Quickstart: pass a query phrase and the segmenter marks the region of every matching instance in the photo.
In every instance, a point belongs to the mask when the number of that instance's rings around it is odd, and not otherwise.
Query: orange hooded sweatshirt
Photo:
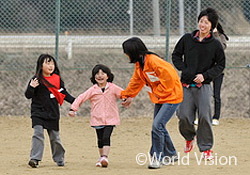
[[[174,104],[181,103],[183,99],[183,89],[181,84],[180,79],[175,68],[171,64],[160,58],[156,55],[152,54],[146,54],[145,58],[145,62],[143,70],[140,67],[139,62],[136,62],[135,66],[135,70],[133,75],[129,83],[127,88],[121,92],[121,97],[124,98],[131,97],[135,97],[140,91],[143,87],[145,85],[149,88],[148,93],[152,102],[156,104],[160,104],[167,103]]]

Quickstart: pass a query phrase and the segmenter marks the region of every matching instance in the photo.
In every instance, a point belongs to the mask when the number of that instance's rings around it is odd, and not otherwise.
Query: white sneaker
[[[161,165],[171,165],[172,164],[173,166],[174,162],[178,161],[178,157],[179,156],[175,155],[171,157],[166,157],[168,156],[164,157],[164,158],[161,163],[163,164]]]
[[[152,160],[154,161],[150,162],[149,166],[148,164],[148,169],[159,169],[161,167],[161,163],[157,160]]]
[[[198,125],[198,120],[197,118],[194,122],[194,125]]]
[[[101,161],[101,157],[100,157],[97,162],[96,165],[96,167],[101,167],[102,166]]]
[[[214,126],[218,126],[219,124],[219,120],[217,119],[213,119],[212,122],[213,127]]]

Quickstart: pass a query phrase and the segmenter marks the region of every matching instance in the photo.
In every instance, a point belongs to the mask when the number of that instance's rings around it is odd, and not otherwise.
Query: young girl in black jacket
[[[66,90],[64,86],[64,82],[60,79],[60,72],[57,66],[55,59],[51,56],[47,54],[41,54],[37,61],[36,74],[30,81],[28,85],[27,89],[25,93],[26,98],[32,99],[31,107],[31,111],[32,127],[34,129],[34,133],[32,139],[32,146],[30,156],[30,160],[28,164],[33,168],[37,168],[39,163],[42,159],[44,147],[44,134],[43,130],[46,129],[49,135],[52,153],[52,159],[56,162],[58,166],[64,166],[64,155],[65,151],[60,140],[59,133],[59,118],[60,120],[59,106],[58,104],[62,105],[64,100],[72,104],[75,98],[70,95]]]
[[[179,131],[186,141],[186,145],[184,151],[185,153],[189,153],[192,149],[196,137],[199,151],[202,152],[204,160],[211,160],[215,157],[212,156],[213,138],[212,124],[211,107],[211,103],[212,89],[210,83],[212,80],[221,74],[225,67],[225,56],[223,48],[220,42],[216,39],[214,37],[212,32],[218,23],[218,14],[213,8],[208,8],[202,11],[201,11],[198,17],[198,22],[199,30],[196,30],[191,33],[188,33],[181,37],[174,49],[172,56],[173,63],[178,70],[181,71],[181,80],[183,87],[184,95],[184,99],[177,112],[177,115],[179,119]],[[194,125],[195,115],[197,111],[199,120],[197,131]]]

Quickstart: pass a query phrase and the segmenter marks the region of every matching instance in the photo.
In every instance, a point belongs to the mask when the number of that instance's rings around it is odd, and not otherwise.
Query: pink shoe
[[[209,150],[202,152],[204,161],[205,160],[209,160],[208,161],[215,159],[214,158],[212,155],[213,150],[212,152],[212,150]]]
[[[194,146],[194,141],[196,140],[192,139],[194,140],[186,141],[186,145],[184,149],[184,153],[188,153],[192,150]]]
[[[108,161],[107,157],[103,157],[105,156],[101,157],[100,161],[101,165],[101,166],[106,168],[108,165]]]

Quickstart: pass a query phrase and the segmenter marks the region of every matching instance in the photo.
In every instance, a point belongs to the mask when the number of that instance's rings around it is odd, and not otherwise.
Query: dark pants
[[[214,112],[213,119],[218,119],[219,121],[221,110],[221,98],[220,96],[221,88],[223,80],[224,75],[223,73],[221,74],[217,77],[214,79],[213,84],[213,89],[214,105]]]
[[[193,87],[189,88],[183,88],[184,92],[184,97],[183,101],[180,105],[179,109],[177,111],[177,115],[179,119],[179,130],[182,136],[188,141],[193,140],[196,135],[197,137],[197,142],[200,152],[206,151],[211,149],[213,145],[213,136],[212,125],[211,106],[212,88],[210,84],[205,84],[198,88]],[[195,115],[198,110],[198,115],[199,121],[197,129],[194,126]]]
[[[113,126],[105,126],[105,127],[100,129],[96,129],[97,136],[98,140],[98,148],[103,148],[103,146],[110,146],[110,138],[113,130]]]

